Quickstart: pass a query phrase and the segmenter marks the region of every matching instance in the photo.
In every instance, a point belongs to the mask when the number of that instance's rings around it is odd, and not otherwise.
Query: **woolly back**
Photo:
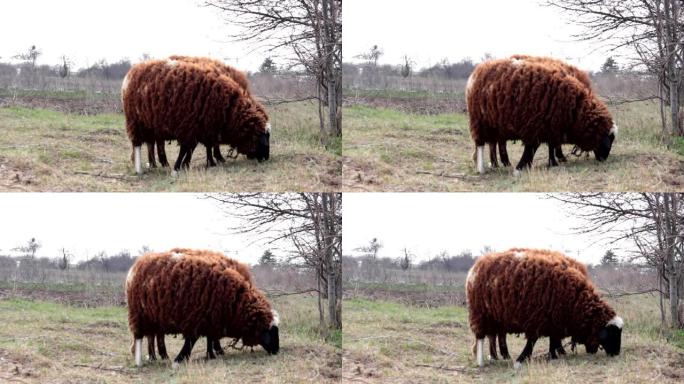
[[[198,57],[178,55],[173,55],[168,58],[172,60],[187,62],[206,66],[209,70],[214,70],[231,78],[239,85],[243,88],[247,95],[251,95],[251,91],[249,82],[245,73],[216,59],[204,57]]]
[[[557,66],[558,70],[563,71],[569,75],[574,77],[590,90],[593,90],[592,84],[588,74],[580,69],[559,59],[549,57],[525,55],[521,54],[516,54],[511,56],[511,59],[515,59],[530,62],[545,63],[551,66]]]
[[[518,333],[535,336],[565,336],[566,331],[571,335],[586,337],[594,335],[615,316],[615,312],[600,299],[593,285],[582,272],[582,268],[572,267],[565,257],[561,258],[556,253],[545,251],[540,252],[530,249],[513,249],[508,251],[486,255],[478,258],[468,275],[466,286],[471,330],[480,338],[497,332]]]
[[[126,286],[129,314],[129,326],[134,335],[142,335],[156,332],[169,333],[181,333],[185,335],[198,336],[209,335],[215,337],[241,337],[245,342],[255,340],[254,345],[258,343],[258,335],[269,329],[274,316],[268,301],[262,293],[244,279],[242,275],[232,268],[226,268],[209,257],[185,255],[181,252],[148,253],[140,257],[131,269]]]
[[[258,99],[252,95],[250,84],[248,79],[245,73],[218,60],[204,57],[198,57],[173,55],[168,58],[171,60],[176,60],[201,65],[208,69],[227,76],[233,80],[244,89],[246,95],[252,98],[256,109],[261,116],[268,121],[268,115],[265,109]]]
[[[217,264],[224,268],[230,268],[236,270],[249,284],[254,284],[253,278],[249,266],[237,260],[227,257],[223,253],[209,250],[202,250],[183,248],[174,248],[169,251],[172,254],[180,254],[186,257],[199,257],[204,258],[211,263]]]
[[[262,107],[239,85],[231,78],[223,74],[212,65],[205,63],[194,63],[171,60],[152,60],[137,64],[127,74],[125,85],[122,89],[122,96],[128,136],[134,143],[147,142],[164,139],[190,143],[196,142],[215,143],[219,140],[234,147],[241,153],[249,155],[256,152],[262,136],[268,133],[268,120]]]
[[[507,58],[489,61],[479,64],[469,78],[466,95],[470,122],[471,136],[477,145],[508,139],[520,139],[524,142],[549,142],[555,144],[566,142],[576,144],[586,151],[597,148],[602,138],[607,136],[612,126],[610,114],[605,106],[586,85],[576,77],[589,81],[579,70],[575,76],[571,75],[571,71],[556,61],[546,61],[541,59],[529,60]]]

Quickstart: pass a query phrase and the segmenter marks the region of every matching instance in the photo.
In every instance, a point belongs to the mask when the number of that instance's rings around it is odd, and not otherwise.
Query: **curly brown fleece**
[[[175,252],[147,253],[138,259],[129,273],[126,285],[126,290],[129,316],[129,327],[135,338],[158,333],[167,334],[181,334],[185,337],[197,338],[203,335],[217,340],[223,337],[241,338],[245,345],[251,346],[259,344],[259,335],[270,328],[274,316],[269,303],[263,294],[247,281],[234,269],[224,267],[201,257],[184,257]]]
[[[588,80],[582,75],[569,70],[567,65],[560,65],[557,60],[507,58],[488,61],[478,65],[471,76],[467,93],[467,100],[470,122],[471,135],[477,146],[509,140],[520,139],[526,144],[536,144],[544,142],[555,148],[563,143],[575,144],[584,151],[591,151],[598,148],[602,139],[608,135],[613,126],[612,118],[607,108],[583,82]]]
[[[560,338],[572,336],[589,344],[598,344],[597,334],[615,315],[615,311],[599,297],[594,287],[580,269],[571,266],[569,262],[557,258],[551,253],[530,249],[494,253],[480,257],[473,266],[466,282],[466,290],[469,308],[470,327],[478,340],[488,335],[502,333],[524,333],[528,339],[546,336]]]
[[[585,264],[578,261],[573,258],[567,256],[560,252],[549,250],[525,248],[512,248],[507,251],[515,253],[518,252],[525,253],[530,252],[536,255],[545,257],[553,263],[557,263],[562,269],[573,268],[577,270],[586,278],[588,278],[588,271]],[[488,336],[490,352],[491,356],[496,357],[496,336],[498,336],[500,343],[505,344],[506,342],[506,333],[500,331],[495,334],[489,334]],[[476,352],[476,344],[474,343],[472,347],[472,352],[474,356]]]
[[[231,268],[238,272],[250,285],[254,285],[254,281],[251,274],[249,266],[234,259],[227,257],[222,253],[209,250],[198,250],[186,248],[174,248],[169,251],[172,254],[181,254],[185,257],[193,257],[202,258],[208,262],[213,264],[217,264],[224,268]],[[155,339],[160,349],[160,353],[166,350],[164,338],[165,334],[158,330],[152,334],[147,334],[148,342],[148,353],[151,359],[156,359],[156,355],[154,347]],[[132,342],[131,347],[131,354],[134,354],[134,345]]]
[[[266,133],[267,119],[261,109],[242,87],[229,77],[221,74],[205,65],[171,60],[153,60],[134,65],[127,75],[127,84],[123,90],[123,102],[127,132],[134,147],[146,143],[152,143],[161,140],[178,140],[180,144],[193,148],[198,142],[212,146],[220,141],[231,145],[243,154],[253,153],[256,149],[259,137]]]

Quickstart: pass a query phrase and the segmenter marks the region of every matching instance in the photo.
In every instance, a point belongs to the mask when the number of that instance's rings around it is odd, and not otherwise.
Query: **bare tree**
[[[60,270],[67,270],[69,266],[70,261],[72,257],[72,254],[68,253],[66,249],[63,246],[61,249],[62,257],[59,259],[58,266]]]
[[[581,233],[604,236],[607,242],[612,243],[623,240],[632,240],[639,250],[630,261],[643,260],[658,272],[660,286],[655,288],[660,294],[661,322],[666,325],[666,311],[663,300],[669,298],[670,325],[674,328],[684,327],[680,297],[684,289],[682,278],[684,274],[684,193],[623,193],[619,194],[603,193],[579,193],[571,194],[551,195],[551,198],[561,201],[568,206],[571,214],[582,219],[587,225],[575,229]]]
[[[372,238],[368,245],[361,246],[354,249],[356,251],[361,252],[367,256],[371,257],[372,261],[377,259],[377,255],[379,251],[384,245],[376,238]]]
[[[59,67],[59,74],[61,78],[65,78],[69,76],[71,72],[71,68],[73,64],[71,60],[65,55],[62,55],[60,58],[61,63]]]
[[[257,193],[229,193],[206,196],[227,206],[226,213],[241,220],[241,227],[231,228],[236,232],[245,233],[258,237],[259,241],[269,244],[284,240],[290,241],[296,251],[287,262],[293,263],[302,262],[305,267],[316,273],[317,281],[319,319],[322,330],[341,329],[342,270],[342,255],[341,251],[342,241],[342,197],[340,193],[285,193],[279,194]],[[327,299],[327,310],[323,303]]]
[[[401,66],[401,71],[400,69],[401,76],[405,78],[411,76],[412,74],[415,63],[408,55],[404,55],[402,59],[403,59],[404,63]]]
[[[373,45],[367,52],[360,53],[354,57],[361,59],[365,61],[367,65],[373,68],[377,68],[379,59],[385,52],[377,45]]]
[[[321,140],[327,145],[331,136],[341,137],[342,71],[342,0],[207,0],[204,5],[216,8],[225,14],[228,22],[241,27],[241,32],[231,37],[239,40],[253,42],[273,53],[284,49],[289,51],[289,56],[296,57],[296,63],[317,79],[317,97],[319,104],[319,113]],[[328,117],[324,117],[323,109],[326,105],[328,109]]]
[[[42,54],[41,50],[37,49],[35,45],[32,45],[26,52],[15,55],[14,58],[30,63],[30,67],[32,71],[35,71],[37,59]]]
[[[41,245],[35,238],[31,238],[26,244],[14,248],[11,250],[21,252],[25,256],[30,257],[30,259],[35,259],[35,255],[38,249],[40,249]]]
[[[411,262],[413,258],[413,256],[406,247],[403,250],[404,254],[404,257],[400,259],[400,263],[399,264],[402,270],[406,271],[407,270],[411,267]]]
[[[680,85],[684,60],[683,50],[684,44],[684,33],[681,0],[546,0],[546,4],[564,11],[574,23],[583,27],[584,31],[575,37],[584,40],[594,40],[606,45],[612,51],[623,49],[631,50],[633,60],[659,79],[659,93],[656,97],[660,100],[663,140],[670,144],[670,135],[681,135],[682,131],[679,125]],[[671,110],[668,119],[665,114],[666,105]],[[671,129],[668,134],[668,120]]]

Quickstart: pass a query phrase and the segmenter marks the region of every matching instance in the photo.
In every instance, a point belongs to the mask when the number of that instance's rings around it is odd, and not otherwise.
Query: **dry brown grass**
[[[658,332],[657,301],[649,296],[631,296],[611,302],[625,320],[621,355],[611,358],[601,351],[595,355],[587,355],[581,347],[576,354],[571,353],[557,360],[550,361],[544,356],[548,349],[548,338],[540,339],[536,346],[533,360],[517,372],[510,361],[489,361],[482,369],[478,368],[470,351],[474,340],[468,326],[466,308],[455,306],[431,308],[404,305],[392,302],[357,299],[346,300],[344,304],[345,324],[343,335],[344,339],[343,374],[346,382],[385,383],[466,383],[475,382],[556,383],[599,382],[632,383],[660,382],[675,383],[684,378],[684,351],[668,343]],[[515,357],[524,347],[524,338],[508,335],[510,353]]]
[[[533,169],[522,173],[522,177],[513,177],[511,168],[488,169],[485,175],[477,174],[472,158],[474,146],[469,133],[467,116],[459,113],[431,115],[409,114],[389,109],[354,106],[345,109],[343,147],[343,191],[599,191],[680,191],[684,185],[684,157],[679,146],[672,150],[665,148],[658,140],[659,124],[657,107],[653,102],[620,105],[613,109],[614,116],[621,129],[609,159],[601,164],[590,158],[569,156],[569,162],[558,167],[547,168],[547,148],[543,144],[536,156]],[[522,145],[509,142],[508,148],[510,157],[515,166],[522,153]],[[572,146],[566,145],[564,149],[567,154]]]
[[[201,382],[330,383],[340,381],[341,359],[339,349],[323,342],[316,331],[317,317],[315,301],[312,297],[290,296],[273,300],[282,317],[280,332],[281,348],[278,355],[270,356],[258,346],[253,352],[228,350],[226,355],[215,360],[205,361],[206,345],[204,339],[197,342],[190,362],[172,370],[170,361],[147,363],[141,368],[135,367],[133,357],[130,353],[131,337],[127,327],[127,313],[124,307],[77,308],[48,302],[11,298],[0,299],[0,382],[37,383],[156,383],[167,382],[188,383]],[[182,337],[175,338],[169,336],[165,339],[171,356],[178,352],[182,344]]]
[[[179,178],[172,177],[169,168],[152,169],[141,177],[136,176],[130,159],[131,145],[126,136],[123,114],[102,114],[87,116],[64,113],[43,109],[20,107],[0,108],[0,173],[0,190],[9,191],[183,191],[333,191],[338,189],[341,170],[339,156],[335,150],[324,150],[318,140],[316,110],[310,102],[272,106],[269,110],[274,130],[271,139],[271,160],[260,164],[241,156],[237,160],[229,159],[225,165],[207,169],[205,165],[205,149],[200,145],[196,148],[190,170],[180,173]],[[172,163],[177,156],[178,145],[167,145],[168,158]]]

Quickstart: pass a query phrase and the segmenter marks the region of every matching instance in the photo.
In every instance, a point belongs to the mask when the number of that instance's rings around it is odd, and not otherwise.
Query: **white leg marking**
[[[175,361],[172,364],[172,369],[174,369],[174,370],[179,368],[179,363]]]
[[[521,172],[520,170],[516,169],[514,169],[513,174],[513,176],[518,177],[520,177],[522,173]]]
[[[477,362],[479,367],[482,367],[484,364],[484,357],[483,353],[484,343],[484,339],[477,339]]]
[[[478,146],[477,149],[477,163],[478,171],[480,174],[484,174],[485,170],[484,157],[484,146]]]
[[[518,370],[522,368],[522,364],[520,362],[516,361],[515,360],[514,366],[515,370]]]
[[[136,339],[135,342],[135,356],[136,366],[141,367],[142,365],[142,343],[143,339],[142,338],[140,339]]]
[[[134,149],[134,160],[136,172],[138,175],[142,174],[141,152],[141,146],[136,146]]]

